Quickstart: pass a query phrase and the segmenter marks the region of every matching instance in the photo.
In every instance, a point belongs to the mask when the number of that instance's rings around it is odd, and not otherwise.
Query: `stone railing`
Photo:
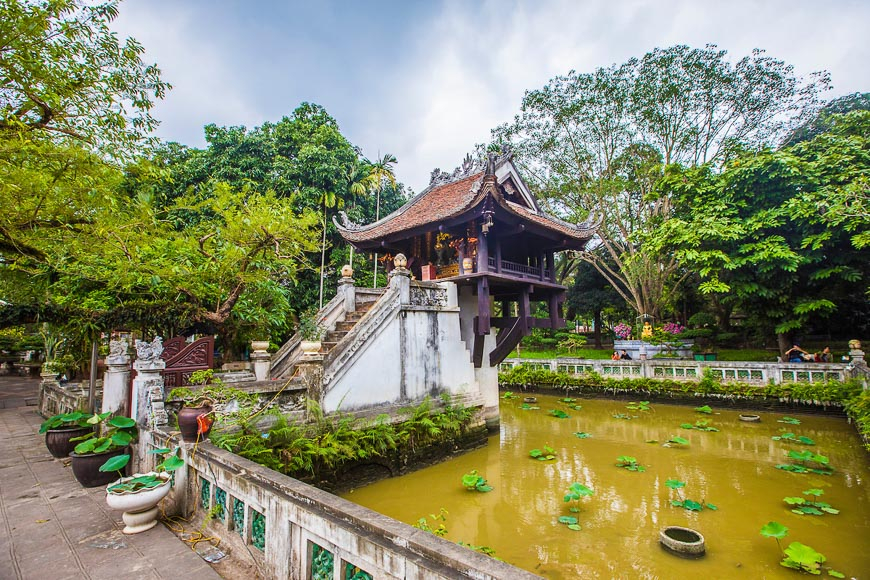
[[[53,379],[42,380],[39,391],[38,410],[41,415],[48,417],[58,414],[71,412],[88,408],[89,391],[87,383],[67,383],[61,384]],[[102,398],[102,380],[98,380],[96,385],[95,398],[95,410],[100,410]]]
[[[297,333],[292,337],[273,354],[271,360],[271,378],[285,378],[291,376],[294,365],[298,362],[302,355],[301,344],[301,336]],[[344,298],[341,294],[337,294],[318,312],[317,324],[323,328],[334,329],[336,322],[344,317]]]
[[[187,467],[176,471],[176,481],[168,509],[174,513],[212,515],[207,523],[209,534],[220,538],[222,547],[227,546],[240,556],[250,554],[264,578],[309,578],[313,577],[348,578],[360,571],[379,579],[418,578],[423,579],[470,578],[485,579],[508,578],[523,580],[537,576],[385,516],[271,470],[207,443],[201,443],[194,454],[190,443],[181,448]],[[170,446],[164,433],[150,432],[153,446]]]
[[[852,378],[852,372],[848,365],[839,363],[783,363],[700,361],[659,359],[635,360],[603,360],[568,358],[548,359],[528,359],[510,358],[501,363],[500,370],[505,370],[523,363],[531,368],[578,374],[593,372],[605,377],[628,378],[654,378],[695,381],[703,377],[704,371],[709,369],[715,378],[725,382],[739,382],[762,385],[772,382],[778,384],[793,382],[817,383],[832,380],[842,381]]]

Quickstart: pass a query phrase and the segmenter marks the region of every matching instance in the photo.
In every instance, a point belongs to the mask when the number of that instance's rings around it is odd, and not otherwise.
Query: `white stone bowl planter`
[[[124,483],[133,478],[149,474],[135,474],[129,477],[124,477],[107,486],[107,503],[111,509],[123,510],[122,518],[125,524],[124,534],[134,534],[144,532],[156,526],[156,519],[158,512],[157,504],[168,494],[171,488],[171,476],[167,473],[159,473],[158,478],[166,480],[162,484],[152,488],[143,490],[118,492],[108,491],[110,487],[119,483]]]
[[[698,531],[683,527],[677,526],[669,526],[660,531],[660,541],[663,546],[673,552],[686,557],[699,557],[704,555],[705,551],[705,540],[703,535]]]
[[[760,422],[762,418],[758,415],[754,414],[739,414],[739,420],[745,422]]]

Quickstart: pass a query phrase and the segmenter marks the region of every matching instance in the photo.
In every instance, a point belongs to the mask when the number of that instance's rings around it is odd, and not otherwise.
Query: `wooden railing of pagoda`
[[[494,257],[488,258],[488,272],[494,273],[498,273],[521,279],[553,282],[551,270],[537,266],[531,266],[506,260],[501,260],[499,268]],[[457,276],[459,275],[459,267],[457,263],[437,267],[437,278],[443,278]]]
[[[498,272],[519,278],[546,281],[552,281],[552,275],[551,270],[537,266],[531,266],[506,260],[500,260],[500,268],[497,267],[496,258],[490,257],[488,260],[488,268],[489,272]]]

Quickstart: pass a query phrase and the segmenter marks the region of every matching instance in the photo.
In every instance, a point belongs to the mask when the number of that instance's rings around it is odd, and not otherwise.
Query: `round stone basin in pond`
[[[660,543],[667,549],[683,557],[699,557],[704,555],[706,549],[704,536],[698,532],[688,528],[677,526],[670,526],[660,531]]]
[[[843,418],[753,411],[761,416],[761,423],[744,423],[737,418],[741,411],[721,409],[713,399],[685,407],[653,402],[651,411],[627,410],[628,400],[579,399],[571,403],[558,402],[565,392],[557,396],[537,395],[539,410],[523,409],[523,400],[500,401],[502,419],[500,433],[491,437],[487,446],[434,466],[342,494],[346,498],[412,525],[425,517],[433,529],[439,525],[428,516],[446,509],[447,540],[491,547],[501,559],[546,578],[758,578],[795,580],[795,571],[784,568],[775,541],[761,536],[758,530],[772,520],[791,528],[786,543],[798,541],[824,554],[831,566],[849,576],[859,576],[870,569],[870,472],[867,455],[854,430]],[[660,547],[659,531],[670,525],[696,530],[707,539],[705,557],[694,560],[677,557]],[[789,473],[774,467],[787,462],[787,451],[808,449],[828,457],[835,473],[828,476]],[[836,515],[813,516],[792,514],[783,499],[813,488],[825,490],[819,499],[841,511]],[[461,476],[476,469],[494,489],[489,493],[464,490]],[[770,439],[783,429],[816,442],[810,447]],[[592,496],[565,502],[565,493],[574,481],[595,490]],[[617,457],[634,456],[644,473],[616,467]],[[702,511],[689,511],[670,502],[685,499],[704,504]],[[528,452],[552,447],[553,460],[537,461]],[[718,433],[681,428],[702,419]],[[558,521],[561,516],[576,517],[582,529],[575,531]],[[689,445],[662,447],[673,435],[688,439]],[[698,414],[693,407],[707,403],[713,408],[713,415]],[[785,415],[801,419],[800,426],[776,422]],[[680,490],[668,488],[666,480],[686,482]],[[563,410],[569,417],[561,419],[549,414],[551,410]]]

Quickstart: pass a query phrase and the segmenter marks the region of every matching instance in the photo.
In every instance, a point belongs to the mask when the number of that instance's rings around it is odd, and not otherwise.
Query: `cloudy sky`
[[[641,55],[658,46],[716,44],[735,61],[757,48],[794,66],[798,76],[825,69],[831,73],[834,88],[826,97],[870,91],[870,3],[866,0],[554,0],[397,0],[392,2],[357,0],[124,0],[115,28],[122,36],[133,36],[146,47],[146,61],[157,63],[174,88],[155,111],[162,123],[157,136],[203,148],[205,124],[256,126],[289,115],[303,100],[320,104],[337,120],[343,133],[370,158],[388,152],[397,156],[397,178],[418,192],[426,186],[433,167],[451,171],[476,144],[487,140],[490,129],[516,115],[523,93],[573,69],[584,73]]]

